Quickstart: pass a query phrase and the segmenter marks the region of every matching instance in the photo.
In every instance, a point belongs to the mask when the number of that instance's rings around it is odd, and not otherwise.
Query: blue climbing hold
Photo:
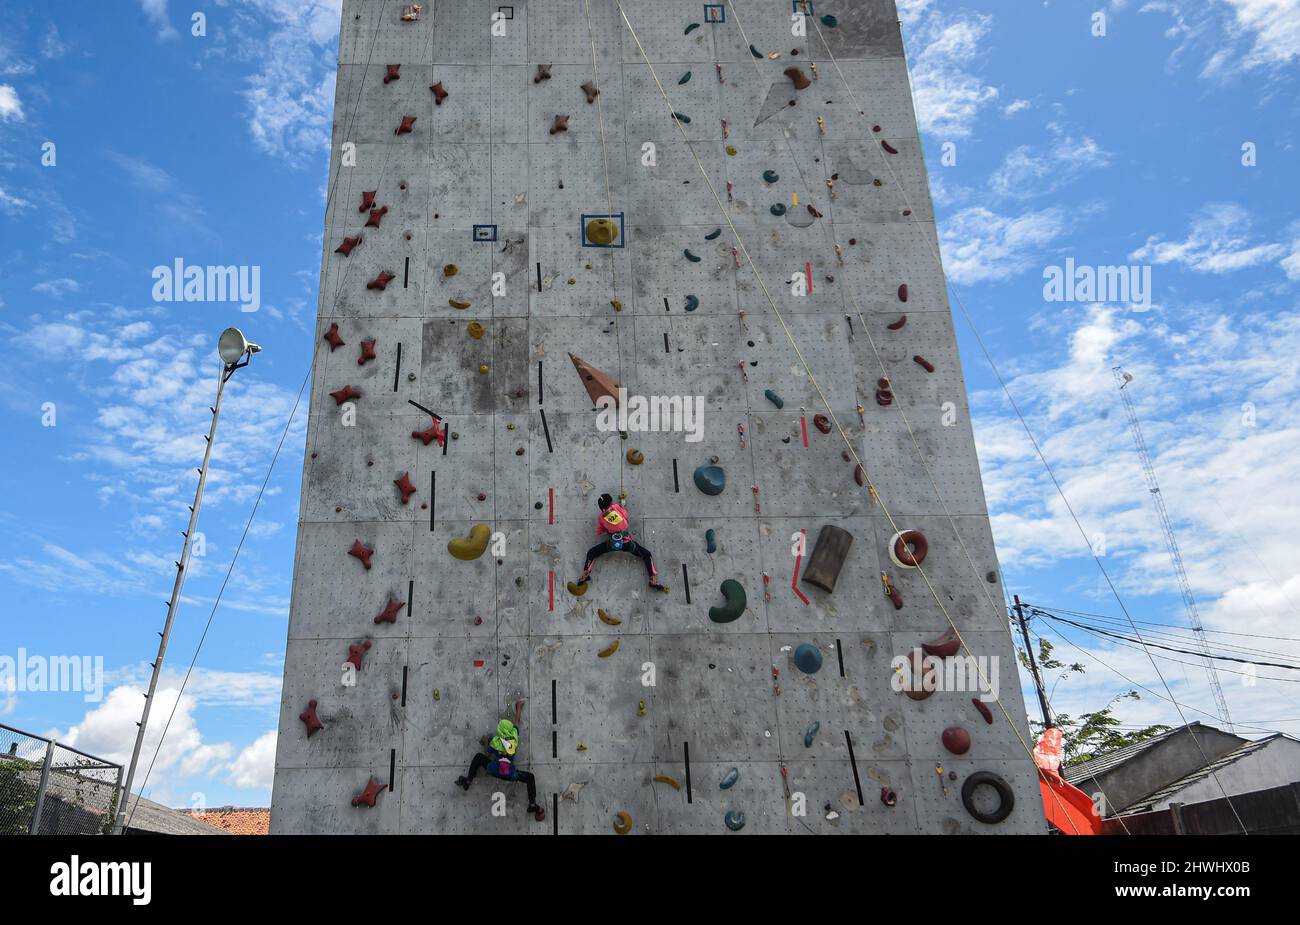
[[[823,658],[818,647],[805,643],[796,648],[793,659],[796,667],[808,674],[814,674],[822,668]]]
[[[838,25],[838,21],[835,16],[827,14],[822,16],[821,19],[822,24],[830,28],[836,28]]]
[[[785,402],[774,390],[768,389],[764,393],[765,397],[774,405],[779,409],[783,408]]]
[[[698,298],[694,295],[687,295],[685,309],[688,312],[692,312],[698,309],[700,303]]]
[[[706,531],[705,537],[706,539],[706,549],[707,553],[712,554],[716,552],[717,547],[715,530],[711,528]]]
[[[706,240],[713,240],[719,237],[721,233],[720,227],[704,236]]]
[[[739,811],[731,810],[726,813],[724,817],[724,822],[727,828],[732,831],[738,831],[743,829],[746,821],[744,813]]]
[[[804,742],[805,748],[811,748],[816,735],[820,727],[819,721],[815,721],[807,727],[804,737]]]
[[[778,203],[771,206],[769,210],[774,216],[781,216],[785,214],[787,210],[784,204]]]
[[[700,491],[706,494],[715,496],[721,494],[725,486],[725,471],[719,466],[711,465],[697,467],[693,475],[694,481]]]
[[[720,789],[730,789],[737,781],[739,777],[739,770],[734,767],[729,770],[720,783]]]
[[[779,181],[779,176],[775,171],[768,169],[763,172],[762,177],[764,181],[770,184],[773,184]]]

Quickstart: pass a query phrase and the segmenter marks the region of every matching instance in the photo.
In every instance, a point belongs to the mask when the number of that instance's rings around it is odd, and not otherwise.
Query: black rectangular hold
[[[839,664],[840,677],[846,677],[842,649],[842,644],[840,639],[836,639],[836,647]]]
[[[410,620],[413,616],[413,579],[408,581],[407,616]]]
[[[851,739],[848,729],[844,733],[848,752],[850,760],[858,799],[861,806],[865,806],[858,769],[856,763]]]
[[[557,723],[557,679],[552,679],[551,689],[552,723],[553,725]]]
[[[540,414],[548,449],[548,453],[553,453],[553,447],[548,425],[544,410],[545,409],[539,409]]]
[[[558,793],[553,793],[553,808],[552,813],[553,835],[558,835]]]
[[[393,391],[397,393],[401,368],[402,356],[402,343],[398,341],[397,348],[393,387]]]
[[[673,463],[674,489],[676,493],[680,493],[680,489],[678,467],[678,460],[674,457]]]
[[[408,255],[405,259],[404,267],[403,288],[409,288],[409,272],[410,258]]]
[[[537,291],[540,293],[542,290],[542,276],[540,262],[536,262]]]
[[[664,297],[664,303],[666,312],[670,311],[669,301],[667,297]]]
[[[689,742],[683,742],[684,756],[685,780],[688,804],[692,803],[692,788],[689,753]]]
[[[691,601],[689,579],[687,565],[684,561],[682,565],[683,580],[686,602],[689,605]]]
[[[558,758],[558,730],[552,730],[552,758]]]
[[[395,784],[395,749],[390,749],[390,772],[388,788],[391,793],[395,791],[394,782]]]
[[[436,501],[436,471],[431,471],[430,495],[429,512],[429,526],[430,532],[434,532]]]
[[[401,699],[400,702],[404,708],[406,704],[409,666],[403,666]]]
[[[828,593],[833,592],[839,574],[853,542],[853,535],[838,526],[827,524],[821,528],[812,554],[809,558],[801,576],[801,580]]]
[[[670,352],[668,336],[668,332],[664,332],[663,337],[665,354]]]
[[[538,360],[538,391],[539,405],[543,404],[543,372],[542,361]]]

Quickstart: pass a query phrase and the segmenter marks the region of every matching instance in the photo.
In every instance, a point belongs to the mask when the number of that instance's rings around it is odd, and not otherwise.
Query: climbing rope
[[[727,224],[769,305],[791,344],[792,348],[858,469],[862,472],[871,497],[879,504],[895,533],[903,532],[877,490],[851,441],[840,422],[761,275],[730,215],[679,120],[674,117],[673,121]],[[620,0],[613,0],[649,70],[670,114],[675,111],[659,76],[647,53]],[[918,561],[916,569],[966,654],[973,655],[925,570]],[[1000,698],[994,699],[1027,755],[1033,760],[1033,751],[1026,742]],[[991,691],[992,687],[977,659],[971,657],[985,688]]]

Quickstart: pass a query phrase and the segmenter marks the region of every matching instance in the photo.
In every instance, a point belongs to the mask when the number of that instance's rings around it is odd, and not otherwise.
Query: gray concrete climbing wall
[[[417,21],[403,21],[401,2],[345,0],[313,383],[272,811],[274,833],[610,833],[620,812],[638,833],[724,833],[726,812],[744,813],[744,833],[1032,833],[1044,828],[975,450],[893,0],[814,0],[804,36],[793,35],[790,0],[624,2],[631,30],[611,1],[559,0],[426,2]],[[1000,688],[986,724],[963,689],[914,700],[894,690],[895,659],[950,629],[949,617]],[[690,443],[682,432],[602,432],[569,352],[620,381],[632,395],[702,396],[704,439]],[[525,697],[521,765],[536,772],[545,821],[526,815],[524,787],[481,776],[468,793],[454,785],[487,731]],[[604,493],[625,493],[635,535],[654,552],[669,594],[649,590],[637,559],[604,556],[586,595],[571,595]],[[824,524],[845,528],[854,540],[832,594],[797,579]],[[983,824],[963,807],[962,784],[978,770],[1000,775],[1016,797],[1006,821]],[[895,526],[922,531],[930,547],[920,569],[898,567],[888,555]],[[709,620],[724,578],[743,585],[749,605],[734,623]],[[498,537],[479,559],[454,559],[446,544],[482,522]],[[617,247],[584,245],[584,216],[621,215]],[[714,457],[727,475],[721,495],[701,493],[691,474]],[[806,642],[824,658],[815,675],[794,667],[793,650]],[[343,684],[348,647],[370,640],[353,684]],[[957,757],[940,740],[951,726],[970,732],[970,750]],[[821,432],[819,386],[842,431]],[[412,437],[435,420],[450,434],[442,444]],[[593,79],[593,41],[601,96],[590,105],[580,85]],[[997,806],[992,787],[971,794],[978,811]],[[363,192],[388,211],[370,228]],[[850,445],[880,498],[858,484]],[[358,542],[373,551],[368,569],[348,551]],[[900,610],[884,594],[882,573],[902,598]],[[373,780],[374,806],[353,804]],[[556,115],[568,115],[567,132],[550,133]],[[815,81],[798,90],[787,67]],[[314,700],[318,731],[301,719]],[[374,622],[392,601],[396,621]],[[416,489],[403,504],[402,476]],[[335,249],[360,234],[350,255]]]

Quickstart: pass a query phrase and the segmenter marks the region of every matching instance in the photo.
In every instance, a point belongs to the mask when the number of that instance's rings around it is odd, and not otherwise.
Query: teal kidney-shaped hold
[[[705,465],[697,468],[693,476],[695,484],[700,491],[708,495],[720,495],[725,488],[725,472],[720,466],[712,465]]]

